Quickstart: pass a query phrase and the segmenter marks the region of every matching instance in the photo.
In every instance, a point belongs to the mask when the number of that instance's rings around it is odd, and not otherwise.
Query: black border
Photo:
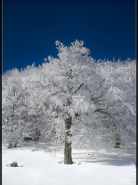
[[[137,4],[138,6],[137,0],[135,0],[135,40],[136,38],[135,42],[135,46],[136,60],[136,184],[138,184],[138,169],[137,171],[138,167],[138,135],[137,137],[138,131],[138,129],[137,122],[138,124],[137,120],[138,122],[137,113],[138,107],[138,103],[137,94],[138,96],[137,86],[138,72],[137,73],[138,69],[137,71],[138,65],[137,63],[138,61],[137,45],[137,38],[138,40],[137,33],[137,24],[138,26],[137,19],[138,15],[137,8]]]
[[[1,58],[0,71],[0,116],[1,120],[0,129],[0,139],[1,153],[0,154],[1,154],[0,158],[1,158],[0,162],[1,164],[0,163],[1,178],[0,184],[2,184],[2,35],[3,25],[2,21],[3,22],[2,20],[3,16],[3,0],[2,0],[0,4],[0,8],[1,12],[0,17],[1,15],[0,19],[1,17],[1,27],[0,32],[1,38],[0,36],[1,48],[1,56],[0,54]]]

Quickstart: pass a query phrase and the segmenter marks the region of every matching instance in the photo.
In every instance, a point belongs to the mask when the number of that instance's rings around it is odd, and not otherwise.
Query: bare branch
[[[97,112],[105,114],[109,116],[111,116],[110,113],[106,112],[105,109],[98,109],[100,108],[97,109],[93,112]]]
[[[34,83],[38,83],[44,90],[46,87],[47,86],[41,85],[43,84],[38,81],[30,81],[30,82]]]
[[[117,101],[119,100],[115,101],[114,102],[109,104],[108,102],[106,109],[108,109],[108,108],[113,106],[115,104],[120,102]]]
[[[53,96],[59,93],[60,92],[55,92],[57,93],[50,94]]]
[[[91,99],[95,94],[102,86],[102,82],[106,80],[102,80],[100,83],[100,85],[96,90],[91,96]],[[103,94],[103,91],[102,92]]]
[[[81,87],[83,86],[85,82],[81,84],[76,91],[73,92],[75,93],[80,90]]]
[[[96,101],[96,102],[101,100],[97,100],[100,98],[104,96],[103,90],[101,94],[99,97],[93,97],[93,96],[95,93],[92,95],[91,96],[91,100]]]

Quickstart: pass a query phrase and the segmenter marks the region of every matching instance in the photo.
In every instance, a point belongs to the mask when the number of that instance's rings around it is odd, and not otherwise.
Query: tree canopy
[[[41,132],[40,139],[49,142],[54,142],[62,143],[65,139],[64,131],[65,133],[65,119],[69,114],[72,118],[72,138],[74,146],[87,148],[88,147],[113,147],[119,145],[128,145],[135,141],[136,132],[135,126],[136,112],[135,114],[136,92],[136,86],[135,82],[136,78],[136,61],[129,59],[125,61],[94,60],[90,54],[90,50],[84,46],[84,42],[76,40],[77,41],[71,43],[70,46],[66,46],[59,41],[56,41],[56,47],[58,50],[58,57],[56,58],[50,56],[44,59],[46,61],[37,67],[33,64],[20,71],[17,69],[13,69],[5,73],[2,77],[2,104],[3,126],[3,141],[12,143],[21,142],[25,134],[29,134],[37,129]]]

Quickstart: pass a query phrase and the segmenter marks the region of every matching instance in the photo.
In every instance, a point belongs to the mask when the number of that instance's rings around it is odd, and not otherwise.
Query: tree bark
[[[64,164],[73,164],[72,159],[72,152],[71,143],[66,143],[65,141],[64,155]]]
[[[71,137],[72,135],[70,130],[72,122],[72,118],[69,114],[68,118],[65,119],[65,129],[66,127],[65,136],[65,141],[64,156],[64,164],[73,164],[72,159],[72,150],[71,143],[72,145],[71,141]]]

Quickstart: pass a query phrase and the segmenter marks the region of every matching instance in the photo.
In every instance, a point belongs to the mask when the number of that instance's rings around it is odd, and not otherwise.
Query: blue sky
[[[84,46],[90,49],[92,57],[97,60],[107,58],[111,60],[115,57],[116,59],[121,58],[122,61],[129,57],[133,59],[136,57],[135,54],[135,0],[3,0],[3,72],[15,68],[24,68],[28,65],[30,65],[35,61],[36,66],[44,62],[44,58],[50,55],[57,57],[58,52],[55,46],[55,41],[59,40],[66,45],[68,45],[77,39],[84,41]]]

